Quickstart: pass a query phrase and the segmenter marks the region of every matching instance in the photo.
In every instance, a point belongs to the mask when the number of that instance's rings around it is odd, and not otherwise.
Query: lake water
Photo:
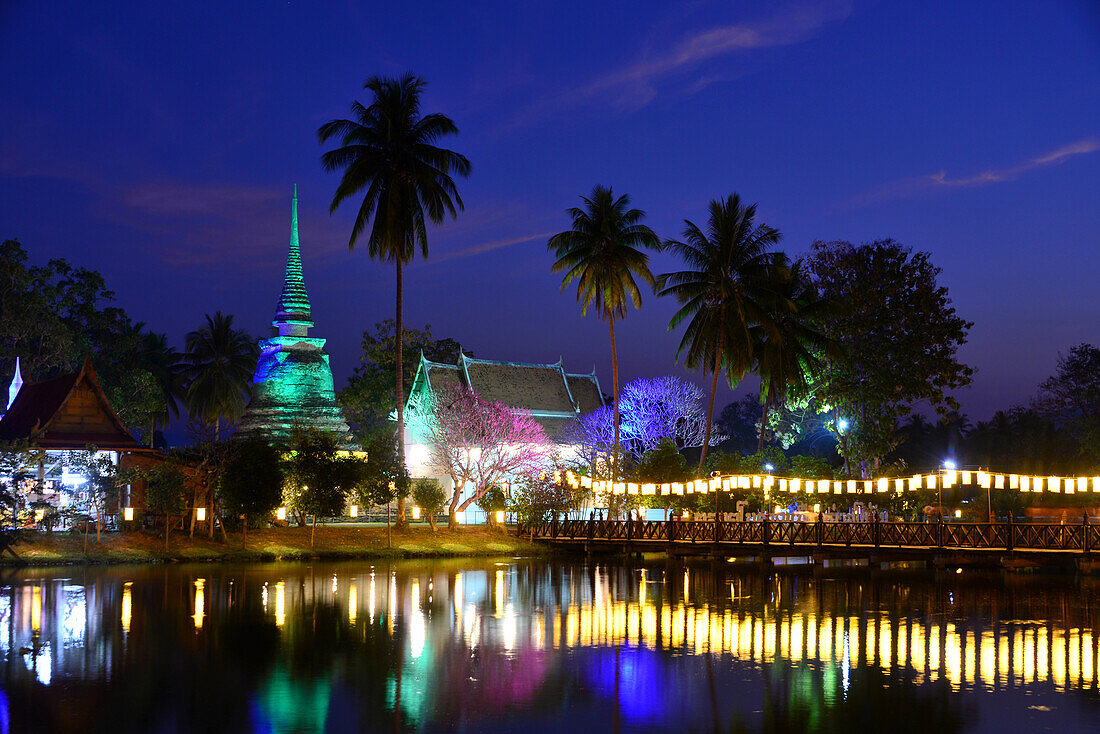
[[[1100,581],[1063,576],[1018,576],[972,572],[791,567],[774,570],[712,562],[567,563],[508,559],[385,563],[337,563],[4,570],[0,576],[0,732],[301,732],[504,731],[510,732],[663,731],[706,732],[1070,732],[1095,730],[1100,723],[1099,666]]]

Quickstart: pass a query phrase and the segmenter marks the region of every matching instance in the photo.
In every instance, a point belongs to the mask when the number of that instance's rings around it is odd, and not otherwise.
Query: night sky
[[[340,3],[1,3],[0,8],[0,238],[19,237],[37,264],[57,256],[103,272],[126,312],[179,345],[206,312],[227,311],[256,336],[266,336],[280,288],[288,238],[291,184],[299,184],[302,253],[318,336],[327,337],[338,388],[355,367],[362,330],[393,314],[394,270],[346,247],[356,203],[327,214],[337,175],[321,171],[315,129],[330,118],[345,117],[366,76],[411,71],[429,80],[424,109],[451,115],[462,132],[445,143],[471,159],[473,175],[459,184],[467,211],[430,234],[431,257],[406,272],[406,324],[457,339],[480,357],[520,361],[564,361],[570,371],[596,370],[610,391],[607,325],[578,313],[573,290],[561,296],[545,239],[569,224],[563,210],[600,182],[631,195],[660,236],[680,236],[684,217],[703,223],[707,201],[734,191],[759,204],[759,218],[784,232],[784,250],[797,256],[815,240],[893,238],[932,255],[961,315],[975,323],[961,357],[978,370],[971,388],[957,395],[973,421],[1028,399],[1065,349],[1081,341],[1100,343],[1100,4],[1092,0],[1029,2],[751,2],[556,2]],[[677,372],[673,359],[680,335],[665,329],[675,304],[652,297],[617,330],[623,380]],[[663,255],[652,264],[659,274],[675,265]]]

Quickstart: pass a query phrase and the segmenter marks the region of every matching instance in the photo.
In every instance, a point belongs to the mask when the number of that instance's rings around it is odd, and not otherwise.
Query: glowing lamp
[[[957,518],[961,518],[961,510],[957,509],[954,512],[955,517]]]
[[[285,506],[282,506],[278,508],[277,507],[276,516],[278,520],[286,520],[286,512],[287,511]]]
[[[353,504],[350,508],[349,513],[350,517],[354,518],[358,517],[358,506]]]
[[[656,485],[653,483],[646,483],[641,485],[641,494],[646,495],[652,495],[656,494]]]
[[[1087,478],[1083,477],[1079,477],[1076,481],[1077,486],[1076,488],[1077,492],[1087,492],[1088,482]]]
[[[877,488],[880,493],[888,491],[888,479],[884,478],[880,478],[877,484]],[[900,487],[900,481],[899,484]]]
[[[905,480],[900,478],[895,479],[895,490],[898,492],[904,492],[904,486]],[[884,491],[881,488],[880,491]]]
[[[936,475],[927,475],[924,480],[925,488],[930,489],[934,489],[936,486]]]
[[[1005,487],[1005,475],[994,475],[994,488],[1002,491]]]
[[[134,515],[134,507],[125,507],[123,513],[124,521],[128,522],[133,521]]]
[[[205,521],[206,517],[206,507],[200,507],[196,509],[196,519],[199,523]]]
[[[815,504],[812,510],[816,513],[820,512],[821,508],[821,504]]]
[[[818,493],[827,493],[829,490],[829,484],[830,484],[828,480],[819,480],[817,488]]]
[[[856,480],[848,480],[847,483],[846,489],[848,493],[856,493]]]
[[[661,486],[661,494],[666,495],[670,494],[671,490],[671,483],[663,483]]]
[[[415,506],[411,508],[412,516],[413,520],[419,520],[421,512],[419,507]]]
[[[498,510],[495,514],[495,518],[497,523],[503,524],[505,521],[505,511]]]
[[[992,485],[992,480],[990,474],[980,471],[976,473],[978,486],[981,488],[986,489],[990,489]]]
[[[618,495],[625,494],[626,488],[626,483],[614,483],[612,488],[613,494]]]
[[[752,488],[760,488],[762,485],[762,477],[759,475],[752,475]]]
[[[739,489],[746,489],[750,488],[750,476],[737,476],[737,484]]]
[[[966,485],[971,484],[971,471],[961,471],[961,484]]]
[[[731,478],[725,476],[722,480],[722,489],[726,491],[730,490],[732,486]]]
[[[947,471],[944,475],[943,480],[943,488],[950,488],[956,483],[957,479],[957,473],[952,469]]]
[[[790,491],[787,479],[780,479],[779,482],[780,491],[786,492]]]
[[[774,509],[774,513],[777,514],[781,514],[783,510],[782,509],[781,507],[777,505]]]
[[[1100,492],[1100,477],[1093,477],[1092,482],[1092,492]]]
[[[34,514],[35,522],[37,523],[42,521],[44,517],[45,513],[45,509],[36,509]]]
[[[672,494],[679,495],[684,495],[684,485],[680,483],[671,483],[671,490]]]
[[[832,486],[833,492],[838,494],[842,492],[842,483],[839,481],[833,481]]]
[[[1026,476],[1019,476],[1019,487],[1021,492],[1027,492],[1031,491],[1030,483],[1030,477]]]
[[[627,483],[627,493],[633,495],[637,495],[639,492],[639,485],[636,483]]]
[[[1049,490],[1055,492],[1061,492],[1061,479],[1058,477],[1050,476],[1048,482]]]

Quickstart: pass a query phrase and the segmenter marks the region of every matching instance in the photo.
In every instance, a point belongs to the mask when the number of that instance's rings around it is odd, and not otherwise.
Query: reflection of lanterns
[[[134,507],[126,507],[123,511],[123,516],[125,521],[129,522],[133,521],[134,517]]]
[[[286,507],[282,506],[277,509],[276,516],[278,520],[286,520]]]
[[[124,582],[121,615],[121,621],[124,632],[128,632],[130,628],[131,616],[131,590],[132,582]]]
[[[193,617],[196,630],[202,629],[204,614],[204,593],[205,579],[200,578],[194,582],[196,591],[195,592],[194,613]]]
[[[496,523],[504,523],[505,519],[505,511],[496,511]]]
[[[199,523],[205,521],[206,517],[206,507],[200,507],[196,509],[196,519]]]
[[[411,511],[412,513],[412,517],[415,521],[420,519],[420,508],[414,506]]]
[[[353,504],[350,508],[350,517],[354,518],[358,517],[358,506]]]

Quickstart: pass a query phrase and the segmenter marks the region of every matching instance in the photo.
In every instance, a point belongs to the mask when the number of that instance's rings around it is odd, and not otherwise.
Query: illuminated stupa
[[[328,355],[324,350],[325,339],[307,336],[313,325],[309,298],[303,281],[297,218],[297,191],[295,186],[292,202],[291,237],[283,287],[272,326],[274,336],[259,342],[261,352],[253,379],[251,400],[238,429],[240,434],[259,436],[272,443],[285,443],[296,426],[311,428],[337,435],[340,447],[349,450],[360,450],[335,400],[334,383]]]

